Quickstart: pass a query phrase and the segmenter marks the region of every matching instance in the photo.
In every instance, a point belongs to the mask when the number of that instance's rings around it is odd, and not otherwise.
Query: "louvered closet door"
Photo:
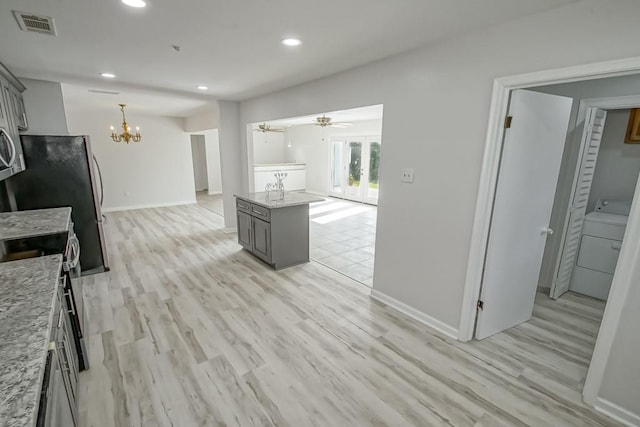
[[[569,221],[566,233],[561,260],[559,265],[551,294],[552,298],[558,298],[563,294],[568,291],[580,244],[581,233],[592,184],[606,117],[606,110],[591,108],[588,113],[585,129],[583,133],[583,151],[581,164],[574,192]]]

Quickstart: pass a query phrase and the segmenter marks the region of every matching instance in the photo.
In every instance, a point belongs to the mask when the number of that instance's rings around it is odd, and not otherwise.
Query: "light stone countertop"
[[[0,213],[0,240],[9,240],[42,236],[68,232],[71,224],[71,207],[34,210],[11,212],[4,212]]]
[[[261,193],[238,194],[234,194],[234,197],[271,209],[302,205],[323,201],[326,199],[304,192],[285,192],[284,199],[280,200],[276,200],[268,197],[266,192],[259,192]]]
[[[23,260],[0,263],[0,427],[35,426],[42,382],[54,316],[54,311],[62,261],[62,254]]]

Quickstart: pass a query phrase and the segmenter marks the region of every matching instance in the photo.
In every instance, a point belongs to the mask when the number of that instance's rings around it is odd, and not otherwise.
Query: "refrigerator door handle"
[[[95,154],[92,157],[97,170],[100,183],[100,199],[99,204],[100,202],[100,206],[102,209],[104,197],[104,193],[103,180],[100,167],[96,157]]]
[[[6,138],[10,153],[10,158],[8,162],[0,153],[0,161],[8,168],[12,167],[15,162],[16,156],[16,151],[15,144],[9,134],[4,128],[0,128],[0,137],[4,136]]]

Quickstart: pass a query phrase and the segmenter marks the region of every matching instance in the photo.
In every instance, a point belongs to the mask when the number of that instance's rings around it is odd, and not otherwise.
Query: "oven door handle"
[[[5,137],[8,142],[7,146],[8,146],[10,152],[9,157],[11,158],[7,161],[0,153],[0,160],[7,168],[11,168],[15,162],[16,156],[16,149],[15,144],[8,132],[4,128],[0,128],[0,138]]]
[[[75,234],[70,237],[70,241],[69,243],[70,247],[70,251],[73,255],[73,259],[66,261],[63,265],[65,271],[69,271],[73,269],[78,265],[80,257],[80,244],[78,239]]]

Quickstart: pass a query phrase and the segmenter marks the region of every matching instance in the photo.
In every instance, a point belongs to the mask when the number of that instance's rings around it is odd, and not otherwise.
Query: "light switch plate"
[[[401,182],[406,183],[413,183],[414,181],[414,169],[412,168],[405,168],[402,170],[401,181]]]

